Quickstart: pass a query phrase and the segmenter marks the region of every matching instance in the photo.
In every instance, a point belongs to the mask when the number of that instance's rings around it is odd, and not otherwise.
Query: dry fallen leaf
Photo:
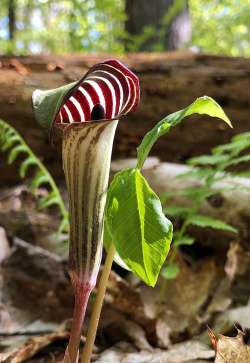
[[[219,335],[219,338],[217,340],[214,334],[211,330],[208,331],[209,335],[211,339],[212,344],[216,350],[216,354],[215,363],[250,363],[250,347],[244,341],[244,335],[245,335],[242,331],[238,330],[238,333],[236,337],[230,337],[222,335]]]
[[[9,257],[4,260],[0,267],[1,290],[0,291],[0,301],[11,318],[17,325],[13,327],[13,331],[8,331],[9,334],[23,329],[34,321],[39,320],[43,322],[60,323],[71,316],[72,310],[72,292],[61,260],[58,256],[47,251],[41,248],[27,243],[14,237],[12,249]],[[3,326],[2,321],[0,321],[0,331],[4,331],[6,325]]]
[[[13,352],[9,353],[4,353],[0,354],[0,362],[5,363],[20,363],[24,362],[35,355],[35,354],[52,343],[56,341],[63,340],[67,340],[69,336],[68,332],[63,331],[61,332],[57,332],[36,337],[30,339],[22,346]]]
[[[133,344],[133,346],[140,350],[145,350],[150,351],[153,349],[149,343],[147,339],[145,330],[141,326],[135,322],[130,320],[123,315],[116,311],[110,307],[105,306],[103,310],[102,315],[101,323],[99,329],[108,339],[110,343],[116,343],[120,341],[128,341]]]

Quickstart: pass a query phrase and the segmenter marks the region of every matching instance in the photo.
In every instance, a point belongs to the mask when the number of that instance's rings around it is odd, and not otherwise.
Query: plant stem
[[[91,358],[97,331],[99,321],[103,302],[111,269],[114,256],[115,252],[115,248],[112,242],[108,251],[106,259],[99,282],[98,289],[94,304],[93,310],[91,316],[85,346],[83,352],[81,363],[89,363]]]
[[[72,281],[72,284],[74,288],[75,297],[75,301],[73,317],[72,323],[69,343],[66,351],[63,363],[78,363],[78,351],[81,337],[82,327],[89,298],[91,292],[93,288],[89,283],[78,282]]]

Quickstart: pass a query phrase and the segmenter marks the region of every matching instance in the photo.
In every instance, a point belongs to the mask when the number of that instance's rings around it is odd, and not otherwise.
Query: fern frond
[[[40,199],[40,209],[52,207],[52,205],[57,207],[60,213],[61,222],[59,228],[59,232],[67,232],[69,224],[68,221],[68,212],[65,206],[59,190],[52,176],[43,164],[26,143],[19,133],[11,126],[6,122],[0,119],[0,151],[8,153],[7,160],[8,164],[13,163],[19,156],[23,156],[20,166],[19,173],[22,179],[26,176],[28,171],[31,167],[36,169],[35,175],[28,187],[33,191],[34,191],[42,185],[46,185],[48,191],[48,195]]]
[[[19,137],[16,135],[11,137],[10,137],[4,141],[2,147],[2,151],[6,151],[10,148],[17,142],[19,141]],[[6,137],[8,137],[7,134]]]
[[[31,157],[33,156],[29,156],[21,163],[19,173],[21,178],[23,179],[26,175],[27,171],[28,171],[29,167],[36,166],[37,164],[36,158]]]
[[[232,157],[235,157],[245,150],[249,149],[250,147],[250,132],[245,132],[247,133],[242,133],[237,135],[233,137],[229,143],[222,145],[216,146],[218,147],[213,148],[212,153],[215,154],[228,154]]]
[[[8,161],[8,164],[11,164],[16,160],[20,153],[27,153],[27,149],[26,145],[18,144],[20,145],[15,145],[11,150],[9,153],[7,161]]]
[[[49,184],[50,179],[48,175],[44,174],[44,172],[40,170],[38,170],[31,182],[30,186],[32,190],[34,190],[38,189],[41,185],[48,184]]]

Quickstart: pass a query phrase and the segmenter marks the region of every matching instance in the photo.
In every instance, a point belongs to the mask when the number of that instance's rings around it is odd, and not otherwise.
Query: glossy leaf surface
[[[172,235],[172,224],[164,215],[160,201],[158,197],[151,188],[138,169],[127,169],[117,174],[113,180],[109,189],[106,208],[106,221],[108,230],[119,255],[129,268],[140,278],[147,284],[151,286],[155,285],[160,271],[169,251]]]
[[[188,116],[195,114],[204,114],[221,119],[227,123],[228,125],[232,127],[231,122],[218,103],[210,97],[205,96],[197,99],[189,106],[181,110],[171,114],[166,117],[159,122],[146,134],[137,150],[138,156],[138,162],[137,167],[140,168],[142,167],[148,155],[154,144],[158,139],[160,137],[164,135],[168,132],[170,128],[178,124],[184,120]]]

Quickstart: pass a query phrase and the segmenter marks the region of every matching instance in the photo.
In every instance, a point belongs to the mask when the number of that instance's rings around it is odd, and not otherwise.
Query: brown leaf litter
[[[250,363],[250,346],[245,343],[244,338],[245,334],[239,330],[236,337],[230,337],[222,335],[219,335],[218,340],[215,336],[211,330],[209,330],[209,334],[213,345],[215,349],[216,353],[215,363]]]

